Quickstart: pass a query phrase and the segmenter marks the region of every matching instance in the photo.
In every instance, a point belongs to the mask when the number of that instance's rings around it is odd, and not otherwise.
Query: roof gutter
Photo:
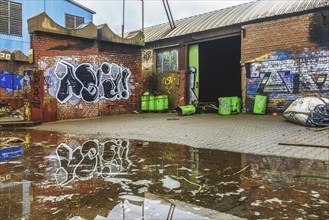
[[[241,35],[241,31],[237,32],[232,33],[219,36],[204,38],[197,40],[187,40],[182,43],[185,45],[189,45],[193,44],[200,43],[208,41],[216,40],[225,38],[239,36]]]

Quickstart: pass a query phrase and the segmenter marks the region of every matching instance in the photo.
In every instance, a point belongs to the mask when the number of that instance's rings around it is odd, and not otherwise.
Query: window
[[[68,14],[65,14],[65,27],[68,28],[76,28],[80,25],[84,23],[84,18],[82,17],[72,15]]]
[[[169,49],[161,50],[157,51],[156,60],[156,72],[158,73],[162,73],[177,72],[178,70],[178,49],[174,48],[176,49]]]
[[[0,34],[7,34],[11,35],[22,36],[22,4],[13,2],[6,0],[0,0]]]

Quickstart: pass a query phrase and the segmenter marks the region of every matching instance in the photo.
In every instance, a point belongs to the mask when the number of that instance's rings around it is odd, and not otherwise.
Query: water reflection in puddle
[[[329,161],[321,161],[234,153],[212,150],[192,148],[180,145],[113,139],[98,137],[86,138],[48,132],[22,131],[2,131],[0,142],[0,219],[142,219],[237,219],[241,218],[258,219],[278,218],[283,219],[329,219]],[[16,137],[12,142],[6,137]]]

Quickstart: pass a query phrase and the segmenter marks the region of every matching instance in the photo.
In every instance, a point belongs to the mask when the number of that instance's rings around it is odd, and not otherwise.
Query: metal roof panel
[[[257,0],[255,1],[246,3],[198,15],[181,19],[175,21],[176,28],[170,29],[169,23],[165,23],[150,27],[145,28],[145,38],[146,42],[157,41],[157,40],[181,36],[188,34],[200,32],[232,25],[239,24],[265,18],[275,17],[281,15],[296,13],[318,8],[329,8],[329,0]]]

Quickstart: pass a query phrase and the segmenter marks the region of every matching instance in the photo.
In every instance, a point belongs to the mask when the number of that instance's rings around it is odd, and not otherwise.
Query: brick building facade
[[[243,112],[252,112],[256,94],[267,96],[266,113],[281,113],[296,99],[307,96],[329,97],[329,2],[322,0],[312,0],[306,5],[299,2],[285,1],[278,3],[260,0],[175,21],[177,27],[171,30],[167,23],[145,29],[146,46],[143,52],[153,54],[150,60],[148,56],[142,57],[144,66],[148,66],[142,73],[144,82],[146,86],[150,85],[150,79],[162,79],[168,76],[180,79],[172,82],[172,87],[179,86],[178,93],[168,93],[169,98],[175,102],[172,106],[183,105],[176,100],[183,100],[185,104],[196,102],[212,102],[218,104],[218,97],[224,97],[237,96],[241,98]],[[148,87],[156,91],[163,91],[165,80],[159,82],[155,83],[156,88]],[[163,59],[166,63],[167,72],[157,70],[162,67],[159,60]],[[172,59],[178,68],[173,68]],[[191,74],[190,69],[196,70]],[[153,64],[153,68],[148,65]]]
[[[28,101],[28,106],[25,106],[25,120],[32,120],[51,121],[65,119],[92,117],[103,115],[134,112],[139,109],[142,90],[141,77],[141,44],[143,36],[140,32],[128,39],[113,37],[112,33],[108,34],[108,27],[97,27],[91,23],[81,29],[69,29],[61,27],[52,21],[47,15],[43,13],[29,20],[29,29],[31,36],[31,47],[33,51],[34,62],[28,67],[29,71],[25,72],[29,81],[29,86],[26,90],[28,94],[22,98]],[[15,88],[15,92],[20,92],[23,88]],[[103,40],[98,39],[100,32]],[[20,80],[24,76],[18,74]]]
[[[242,72],[243,92],[246,102],[246,107],[249,112],[252,108],[254,95],[260,93],[268,95],[268,102],[267,109],[271,112],[283,112],[296,98],[308,96],[328,97],[329,91],[329,9],[317,12],[304,14],[246,25],[242,25],[241,46],[241,63],[245,65]]]

